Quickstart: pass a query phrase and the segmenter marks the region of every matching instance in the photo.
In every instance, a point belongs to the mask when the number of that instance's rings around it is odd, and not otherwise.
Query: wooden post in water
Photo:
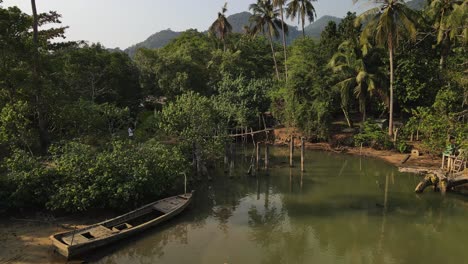
[[[231,178],[233,177],[234,163],[235,147],[234,143],[231,143],[230,148],[230,156],[229,173],[229,177]]]
[[[305,173],[301,172],[300,186],[300,190],[302,193],[303,187],[303,180],[304,174]]]
[[[269,165],[269,146],[266,142],[265,145],[265,170],[268,175]]]
[[[303,136],[301,139],[301,172],[304,172],[305,170],[304,165],[305,145],[305,140]]]
[[[226,174],[229,170],[229,146],[227,141],[226,140],[225,146],[224,163],[224,171]]]
[[[292,189],[292,168],[290,168],[289,179],[289,190],[292,194],[293,187]]]
[[[294,146],[294,136],[291,136],[290,143],[290,167],[293,167],[293,162]]]
[[[259,164],[260,160],[260,142],[257,142],[256,147],[256,166],[257,172],[260,168]]]

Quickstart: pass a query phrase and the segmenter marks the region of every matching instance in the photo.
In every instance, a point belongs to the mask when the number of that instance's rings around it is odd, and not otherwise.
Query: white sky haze
[[[42,0],[36,0],[38,12],[55,11],[62,15],[62,24],[70,27],[66,32],[67,40],[85,40],[91,42],[99,42],[109,48],[119,47],[123,49],[142,41],[156,32],[169,28],[175,31],[181,31],[191,28],[195,28],[201,31],[206,30],[217,17],[217,13],[226,1],[222,0],[181,0],[175,1],[159,0]],[[320,0],[314,3],[318,17],[325,15],[331,15],[339,17],[344,17],[348,11],[355,11],[362,6],[353,5],[351,0]],[[228,4],[228,15],[246,11],[255,0],[230,0]],[[31,14],[30,0],[4,0],[2,6],[7,7],[17,5],[23,12]],[[287,22],[292,25],[296,25],[296,22]]]

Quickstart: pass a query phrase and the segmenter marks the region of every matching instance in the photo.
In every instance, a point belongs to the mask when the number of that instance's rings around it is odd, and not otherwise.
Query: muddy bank
[[[56,219],[40,217],[16,218],[1,216],[0,219],[0,264],[18,264],[49,263],[56,264],[67,263],[66,259],[54,252],[49,236],[55,233],[71,230],[89,225],[96,222],[101,221],[107,217],[100,216],[98,217],[89,216],[85,217],[79,216],[71,216],[66,218]]]
[[[335,148],[331,146],[331,144],[322,142],[320,143],[314,143],[306,142],[305,145],[306,149],[311,150],[315,150],[328,151],[345,154],[360,155],[366,157],[371,157],[378,158],[384,161],[399,167],[404,167],[419,168],[427,170],[431,170],[438,169],[441,164],[441,157],[434,157],[430,155],[426,155],[423,153],[418,157],[411,157],[406,160],[408,154],[403,154],[395,151],[377,150],[365,147],[362,148],[358,147],[345,147]],[[290,136],[292,135],[296,138],[295,143],[295,147],[300,147],[300,140],[298,140],[302,135],[297,129],[291,128],[283,128],[274,130],[275,145],[280,146],[288,146]],[[335,136],[343,138],[353,135],[350,133],[337,135]]]

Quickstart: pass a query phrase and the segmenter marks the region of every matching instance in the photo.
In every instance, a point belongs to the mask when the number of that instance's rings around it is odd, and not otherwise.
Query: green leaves
[[[11,147],[14,147],[18,145],[25,147],[30,150],[31,146],[35,143],[31,140],[34,134],[33,130],[31,128],[32,123],[29,118],[32,112],[32,110],[27,102],[23,101],[18,101],[13,103],[8,103],[1,109],[0,114],[0,144],[5,144]]]
[[[274,83],[268,79],[249,79],[242,76],[234,79],[234,78],[225,75],[222,81],[218,83],[216,90],[218,94],[212,97],[215,108],[221,113],[224,122],[228,122],[230,127],[254,127],[258,126],[258,118],[260,114],[265,112],[269,109],[270,101],[267,94],[272,90]]]
[[[52,189],[47,197],[47,208],[54,210],[61,209],[67,211],[83,211],[96,208],[128,209],[147,202],[152,201],[175,190],[182,190],[182,178],[178,175],[184,171],[186,162],[182,155],[177,149],[168,147],[154,141],[149,141],[143,144],[136,144],[126,141],[112,141],[104,150],[98,150],[91,146],[76,142],[70,142],[63,145],[54,145],[50,151],[53,155],[52,163],[53,169],[58,176],[51,185]],[[28,169],[18,164],[16,168],[12,168],[11,172],[24,171]]]
[[[355,135],[354,138],[355,146],[368,146],[377,149],[383,149],[387,150],[393,148],[393,144],[390,139],[388,135],[376,124],[369,121],[365,121],[363,125],[359,134]]]

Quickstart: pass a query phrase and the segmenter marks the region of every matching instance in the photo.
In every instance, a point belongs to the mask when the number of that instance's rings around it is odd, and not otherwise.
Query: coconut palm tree
[[[276,58],[273,40],[274,37],[277,38],[279,37],[279,28],[281,28],[284,23],[278,18],[279,14],[278,10],[274,10],[271,0],[257,0],[257,3],[251,4],[249,8],[253,14],[250,18],[250,21],[252,25],[252,34],[256,35],[259,33],[266,34],[268,36],[270,44],[274,62],[277,79],[280,80],[280,77]],[[288,31],[286,26],[284,28],[286,33]]]
[[[312,3],[313,2],[318,1],[316,0],[293,0],[288,4],[287,11],[287,17],[293,19],[298,18],[298,22],[300,22],[302,26],[302,31],[304,39],[305,37],[305,21],[307,17],[310,23],[314,21],[316,17],[316,14],[315,9]]]
[[[286,40],[286,35],[285,24],[287,28],[287,26],[284,21],[284,6],[286,2],[286,0],[273,0],[273,6],[279,9],[282,23],[282,38],[283,44],[284,58],[285,64],[284,62],[285,70],[285,76],[287,80],[288,75],[288,71],[286,62],[287,60]]]
[[[467,40],[468,30],[466,24],[468,13],[468,0],[431,0],[427,11],[429,16],[433,22],[433,26],[437,34],[437,44],[441,46],[440,68],[444,68],[446,58],[448,55],[453,42],[460,37],[465,41]]]
[[[227,11],[227,1],[222,8],[222,12],[218,12],[218,17],[209,28],[209,32],[220,38],[223,44],[223,50],[226,51],[226,45],[225,40],[226,36],[232,32],[232,26],[227,19],[225,15]]]
[[[39,132],[39,137],[41,149],[41,153],[46,153],[48,147],[50,143],[49,133],[47,127],[47,123],[42,105],[42,91],[40,82],[39,69],[39,34],[38,30],[39,24],[39,16],[37,13],[36,2],[35,0],[31,0],[32,15],[33,19],[32,23],[33,29],[33,46],[32,71],[32,87],[34,91],[35,95],[35,103]]]
[[[389,53],[390,74],[389,117],[389,124],[388,133],[391,137],[393,134],[393,93],[394,71],[394,51],[400,39],[407,34],[411,40],[415,41],[417,32],[415,19],[416,15],[414,11],[407,7],[403,0],[369,0],[367,1],[379,5],[361,14],[356,20],[357,25],[358,24],[364,21],[365,25],[361,34],[360,41],[363,46],[367,46],[370,44],[375,44],[381,46],[386,47]],[[361,0],[353,0],[355,3]]]
[[[329,63],[329,67],[339,76],[340,80],[336,85],[340,89],[341,97],[341,107],[347,121],[349,127],[353,127],[348,114],[349,97],[351,89],[353,89],[353,93],[359,101],[359,110],[362,115],[362,121],[366,121],[366,111],[367,99],[375,94],[376,92],[381,95],[385,94],[383,87],[382,76],[384,74],[380,74],[379,69],[374,66],[371,70],[371,64],[369,60],[374,55],[369,52],[365,57],[362,53],[360,49],[356,47],[351,41],[345,41],[339,46],[338,51],[332,58]]]

